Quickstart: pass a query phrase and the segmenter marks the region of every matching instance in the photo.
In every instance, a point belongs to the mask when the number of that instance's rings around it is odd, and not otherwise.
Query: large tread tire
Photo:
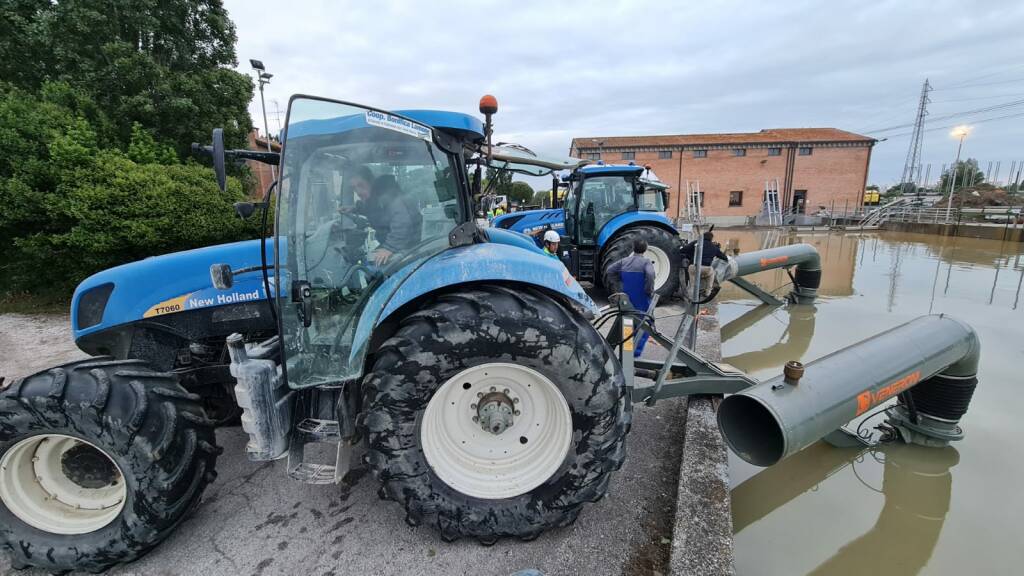
[[[677,236],[663,229],[651,226],[639,226],[624,230],[615,236],[603,251],[601,259],[601,279],[604,287],[609,290],[618,285],[619,281],[613,278],[607,272],[612,264],[632,254],[634,241],[641,238],[647,241],[648,247],[655,247],[663,251],[668,258],[670,267],[668,276],[660,286],[655,286],[655,291],[663,297],[671,296],[678,290],[680,281],[682,240]]]
[[[382,496],[404,504],[409,525],[433,525],[447,541],[470,536],[487,545],[506,535],[532,540],[544,530],[572,524],[584,504],[604,497],[612,472],[622,467],[631,414],[622,372],[611,348],[591,325],[549,297],[534,290],[487,285],[441,295],[402,320],[396,332],[377,351],[373,367],[364,381],[364,430],[368,439],[367,461],[374,475],[383,483]],[[531,368],[548,377],[565,397],[572,415],[573,440],[563,465],[547,482],[527,493],[505,499],[480,499],[458,492],[439,479],[426,460],[420,441],[420,420],[432,396],[445,381],[469,367],[494,362],[514,363]]]
[[[205,416],[200,397],[183,389],[174,374],[152,371],[144,361],[92,358],[44,371],[14,382],[0,392],[0,457],[20,441],[39,434],[61,434],[85,440],[107,453],[123,474],[128,494],[122,512],[107,525],[87,534],[63,535],[37,529],[22,521],[0,501],[0,546],[10,554],[14,568],[38,567],[56,573],[74,570],[101,572],[115,565],[137,559],[165,539],[198,503],[205,486],[215,478],[215,460],[221,450],[216,444],[213,423]]]

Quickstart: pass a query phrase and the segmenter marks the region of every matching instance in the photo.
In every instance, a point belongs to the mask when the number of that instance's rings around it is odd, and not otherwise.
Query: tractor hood
[[[260,271],[237,275],[232,289],[220,291],[212,286],[209,271],[211,264],[226,263],[234,270],[261,266],[260,240],[250,240],[161,255],[122,265],[97,273],[83,281],[75,290],[71,308],[73,334],[76,340],[85,335],[119,325],[171,313],[258,300],[266,297]],[[267,241],[268,264],[273,265],[273,242]]]

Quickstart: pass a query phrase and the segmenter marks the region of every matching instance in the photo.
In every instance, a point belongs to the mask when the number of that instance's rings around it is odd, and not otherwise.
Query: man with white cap
[[[543,249],[546,255],[555,259],[561,261],[561,257],[559,255],[558,250],[560,242],[560,234],[554,230],[548,229],[543,236]]]

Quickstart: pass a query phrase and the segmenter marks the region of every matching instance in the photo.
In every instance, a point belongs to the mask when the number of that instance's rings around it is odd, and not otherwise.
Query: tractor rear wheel
[[[14,382],[0,392],[0,545],[11,555],[14,568],[39,567],[55,573],[78,569],[99,572],[119,563],[134,560],[162,541],[198,502],[203,489],[215,477],[214,466],[219,449],[215,444],[213,423],[207,419],[199,398],[179,387],[176,375],[152,371],[143,361],[93,358],[47,370]]]
[[[650,226],[640,226],[628,229],[616,235],[605,248],[601,261],[601,278],[604,286],[609,289],[619,284],[618,280],[611,277],[607,271],[612,264],[632,254],[634,240],[645,239],[649,247],[644,257],[652,262],[655,273],[654,290],[663,297],[673,295],[679,286],[680,265],[682,242],[678,236],[663,229]]]
[[[611,473],[621,467],[631,415],[621,370],[610,347],[593,327],[550,297],[530,289],[482,286],[439,296],[402,320],[396,332],[376,352],[373,368],[364,381],[364,428],[368,441],[367,463],[383,485],[382,495],[405,505],[408,524],[433,524],[447,541],[470,536],[488,544],[506,535],[530,540],[545,530],[574,522],[584,503],[599,500],[607,491]]]

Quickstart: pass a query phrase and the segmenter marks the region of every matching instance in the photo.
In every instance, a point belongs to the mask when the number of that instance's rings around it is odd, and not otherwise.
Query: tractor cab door
[[[281,328],[289,386],[296,388],[330,385],[360,377],[371,330],[392,293],[419,265],[448,247],[448,232],[468,218],[468,190],[462,192],[458,150],[446,151],[430,127],[391,113],[357,105],[302,96],[290,101],[282,155],[276,231],[276,276]]]
[[[576,210],[578,231],[577,246],[595,246],[601,229],[613,218],[617,215],[637,209],[635,183],[635,179],[618,175],[584,177],[578,184],[578,206]]]

